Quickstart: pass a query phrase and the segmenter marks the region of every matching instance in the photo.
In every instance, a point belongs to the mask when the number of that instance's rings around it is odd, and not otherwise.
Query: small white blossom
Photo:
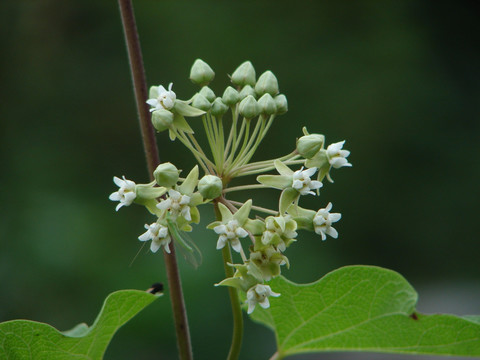
[[[163,246],[166,252],[170,254],[169,243],[172,241],[168,233],[168,227],[162,225],[156,222],[149,225],[145,224],[146,232],[137,238],[141,241],[145,241],[152,240],[151,246],[150,248],[153,253],[157,252],[160,247]]]
[[[108,198],[113,201],[117,201],[121,202],[116,206],[116,212],[123,206],[129,206],[133,202],[136,197],[135,187],[136,187],[135,181],[127,180],[123,175],[123,180],[119,178],[114,176],[113,180],[115,184],[119,187],[119,190],[113,193]]]
[[[315,232],[322,237],[322,240],[326,240],[326,235],[329,235],[334,238],[338,237],[338,231],[332,227],[332,223],[339,221],[341,218],[341,213],[329,213],[332,208],[332,204],[333,203],[329,202],[326,208],[319,209],[315,215],[313,219],[313,223]]]
[[[269,308],[270,304],[268,297],[272,296],[277,297],[281,295],[281,294],[273,292],[270,287],[271,286],[261,284],[257,284],[251,288],[247,292],[247,299],[246,301],[248,305],[248,314],[251,314],[254,310],[257,303],[264,309]]]
[[[228,221],[228,223],[219,225],[213,228],[216,233],[220,235],[217,244],[217,249],[222,249],[229,240],[232,247],[236,252],[240,253],[242,248],[239,238],[243,238],[248,236],[248,232],[244,228],[240,227],[238,221],[234,219]]]
[[[186,195],[183,195],[179,192],[175,190],[171,189],[168,192],[169,196],[156,205],[158,209],[165,210],[169,210],[173,220],[175,220],[178,215],[184,216],[185,220],[190,221],[192,220],[191,216],[189,202],[190,204],[190,197]]]
[[[319,181],[315,180],[311,180],[310,177],[314,175],[317,170],[315,167],[303,170],[303,166],[300,170],[294,172],[293,176],[293,180],[292,187],[298,191],[303,195],[309,194],[316,195],[312,190],[316,190],[322,187],[324,185]]]
[[[336,168],[345,167],[343,166],[351,167],[352,165],[346,158],[350,155],[350,151],[346,150],[342,150],[345,140],[340,142],[334,143],[328,146],[326,151],[329,162],[332,167]]]
[[[170,83],[167,91],[162,85],[158,86],[158,94],[157,98],[148,99],[146,103],[152,106],[149,112],[162,109],[169,110],[173,108],[176,98],[176,93],[171,90],[174,83]]]

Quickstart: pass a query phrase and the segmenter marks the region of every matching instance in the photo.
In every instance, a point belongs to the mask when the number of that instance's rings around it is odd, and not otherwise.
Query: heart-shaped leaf
[[[468,356],[480,356],[480,317],[476,316],[461,317],[450,315],[425,315],[415,312],[417,294],[408,282],[396,272],[376,267],[364,266],[350,266],[335,270],[316,282],[304,285],[295,284],[282,277],[276,278],[269,283],[273,291],[281,293],[280,298],[271,298],[271,307],[265,310],[258,307],[251,316],[255,320],[269,327],[275,332],[278,350],[274,358],[278,359],[298,353],[334,351],[357,351]]]
[[[112,293],[107,297],[101,310],[93,325],[89,328],[86,324],[79,324],[69,331],[61,332],[47,324],[25,320],[14,320],[0,323],[0,359],[10,359],[61,360],[68,359],[97,360],[102,358],[109,343],[117,330],[144,308],[159,297],[144,291],[132,290],[123,290]]]

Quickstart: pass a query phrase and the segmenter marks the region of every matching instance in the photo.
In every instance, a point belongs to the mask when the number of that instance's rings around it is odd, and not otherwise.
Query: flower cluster
[[[220,97],[208,85],[215,75],[210,66],[201,60],[196,60],[190,72],[190,79],[202,88],[188,100],[179,100],[169,84],[168,90],[161,86],[151,88],[148,103],[151,107],[153,127],[159,132],[168,130],[170,139],[180,141],[192,154],[199,163],[182,179],[180,172],[172,163],[159,164],[153,175],[155,180],[148,184],[136,184],[130,180],[114,177],[114,182],[120,189],[110,195],[110,200],[119,201],[116,210],[134,203],[142,205],[157,219],[149,225],[145,224],[146,232],[138,237],[141,242],[151,241],[150,250],[155,253],[162,247],[166,253],[171,253],[172,239],[197,265],[201,254],[196,245],[185,236],[200,219],[199,205],[213,204],[218,219],[207,226],[217,235],[216,247],[230,258],[232,248],[242,262],[227,264],[235,269],[234,275],[223,280],[218,284],[233,287],[244,293],[246,311],[251,314],[258,305],[264,309],[270,306],[269,298],[281,296],[269,287],[267,282],[280,275],[282,266],[290,267],[290,261],[285,254],[288,247],[298,240],[298,230],[314,231],[323,241],[329,236],[337,238],[339,233],[332,225],[341,219],[340,213],[331,213],[332,203],[316,211],[300,207],[300,199],[306,195],[319,196],[325,176],[332,183],[330,172],[334,169],[351,166],[347,159],[350,152],[343,149],[344,141],[331,144],[325,148],[325,135],[310,134],[303,128],[304,135],[299,138],[291,152],[279,158],[252,162],[253,156],[277,117],[287,112],[288,108],[286,96],[279,93],[278,81],[272,71],[266,71],[257,78],[253,65],[248,61],[240,65],[231,75],[232,86],[228,86]],[[242,202],[230,198],[234,192],[269,188],[280,190],[277,209],[258,206],[252,199]],[[198,143],[193,130],[203,126],[211,155]],[[248,185],[231,185],[235,178],[256,175],[256,182]],[[189,123],[185,118],[200,118]],[[274,168],[278,174],[269,174]],[[205,174],[199,179],[199,171]]]

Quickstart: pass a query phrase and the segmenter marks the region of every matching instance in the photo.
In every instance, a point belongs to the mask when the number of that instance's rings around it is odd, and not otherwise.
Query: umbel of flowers
[[[297,139],[290,153],[273,159],[251,162],[253,156],[270,129],[278,122],[277,117],[288,111],[286,96],[279,93],[278,81],[272,71],[266,71],[257,78],[253,65],[247,60],[230,75],[231,84],[218,96],[208,86],[216,75],[209,65],[198,58],[191,68],[190,79],[201,89],[187,100],[180,100],[172,89],[172,83],[167,87],[152,85],[147,103],[151,106],[152,124],[158,132],[168,131],[170,140],[181,142],[199,163],[182,178],[183,172],[171,163],[160,164],[154,173],[155,181],[147,184],[137,184],[131,180],[114,177],[118,190],[110,195],[110,200],[119,202],[116,209],[136,203],[145,207],[154,217],[152,224],[145,224],[146,231],[137,238],[144,242],[150,241],[150,251],[157,252],[161,247],[169,254],[172,240],[178,244],[187,258],[197,266],[201,260],[201,254],[194,242],[184,235],[200,222],[199,206],[212,204],[218,219],[207,227],[213,231],[212,245],[219,249],[230,248],[239,255],[240,263],[228,265],[235,268],[235,276],[224,279],[219,285],[232,286],[245,293],[247,313],[252,313],[257,304],[264,308],[269,308],[269,298],[281,296],[268,286],[268,281],[280,275],[282,266],[291,266],[285,250],[298,240],[298,230],[313,231],[326,241],[327,235],[337,239],[339,232],[332,226],[341,219],[341,214],[332,212],[332,202],[317,210],[302,208],[299,204],[303,196],[319,196],[325,178],[333,183],[330,173],[334,169],[351,166],[347,159],[350,153],[343,149],[345,140],[325,146],[325,135],[310,134],[303,127],[303,136]],[[270,209],[257,204],[253,195],[244,203],[231,198],[238,191],[264,190],[268,188],[279,189],[278,208]],[[254,184],[231,186],[235,178],[253,176]],[[203,148],[197,140],[198,128],[203,128],[208,150]]]

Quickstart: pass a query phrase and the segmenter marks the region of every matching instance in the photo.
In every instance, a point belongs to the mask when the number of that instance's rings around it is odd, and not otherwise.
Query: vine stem
[[[227,360],[238,360],[241,348],[243,336],[243,316],[239,296],[236,288],[228,287],[232,310],[233,320],[233,328],[232,341]],[[232,264],[232,258],[229,244],[227,243],[222,250],[222,254],[224,263],[224,267],[226,278],[233,277],[234,275],[234,269],[228,264]],[[217,220],[221,220],[221,216],[218,207],[218,203],[215,203],[214,206],[216,218]]]
[[[153,181],[153,172],[160,163],[154,129],[150,119],[150,115],[147,103],[147,88],[142,56],[132,3],[131,0],[118,0],[127,49],[135,96],[142,138],[150,180]],[[176,332],[179,355],[180,359],[185,360],[189,360],[193,359],[188,322],[184,298],[181,283],[180,275],[176,259],[174,243],[170,242],[170,255],[164,251],[164,257],[167,273],[170,296]]]

